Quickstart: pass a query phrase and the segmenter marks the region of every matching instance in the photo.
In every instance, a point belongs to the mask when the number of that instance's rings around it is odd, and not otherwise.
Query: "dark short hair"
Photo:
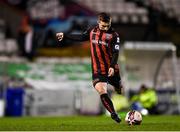
[[[100,13],[98,15],[98,21],[109,22],[110,22],[111,18],[112,17],[108,14],[104,12]]]

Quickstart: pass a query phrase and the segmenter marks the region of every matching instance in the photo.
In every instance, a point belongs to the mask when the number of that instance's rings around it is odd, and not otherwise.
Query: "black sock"
[[[112,102],[108,95],[109,94],[103,94],[100,96],[101,98],[102,103],[107,110],[111,113],[115,113],[114,107]]]

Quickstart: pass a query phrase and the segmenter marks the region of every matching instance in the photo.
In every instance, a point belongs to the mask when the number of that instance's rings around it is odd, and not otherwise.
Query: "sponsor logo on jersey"
[[[119,45],[115,45],[115,49],[118,50],[119,50]]]
[[[93,35],[97,35],[97,33],[96,32],[92,32]],[[98,33],[98,35],[99,35],[99,34]]]
[[[108,43],[105,42],[100,40],[92,40],[92,43],[95,44],[108,46]]]

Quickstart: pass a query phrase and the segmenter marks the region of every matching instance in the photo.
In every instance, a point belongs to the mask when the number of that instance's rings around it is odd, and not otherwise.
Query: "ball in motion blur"
[[[140,112],[133,110],[129,111],[126,115],[125,120],[129,125],[140,125],[142,121],[142,116]]]

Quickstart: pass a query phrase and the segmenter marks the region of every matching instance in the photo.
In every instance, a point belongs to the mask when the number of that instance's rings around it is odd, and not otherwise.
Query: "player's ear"
[[[110,21],[108,22],[112,23],[112,17],[110,17]]]

